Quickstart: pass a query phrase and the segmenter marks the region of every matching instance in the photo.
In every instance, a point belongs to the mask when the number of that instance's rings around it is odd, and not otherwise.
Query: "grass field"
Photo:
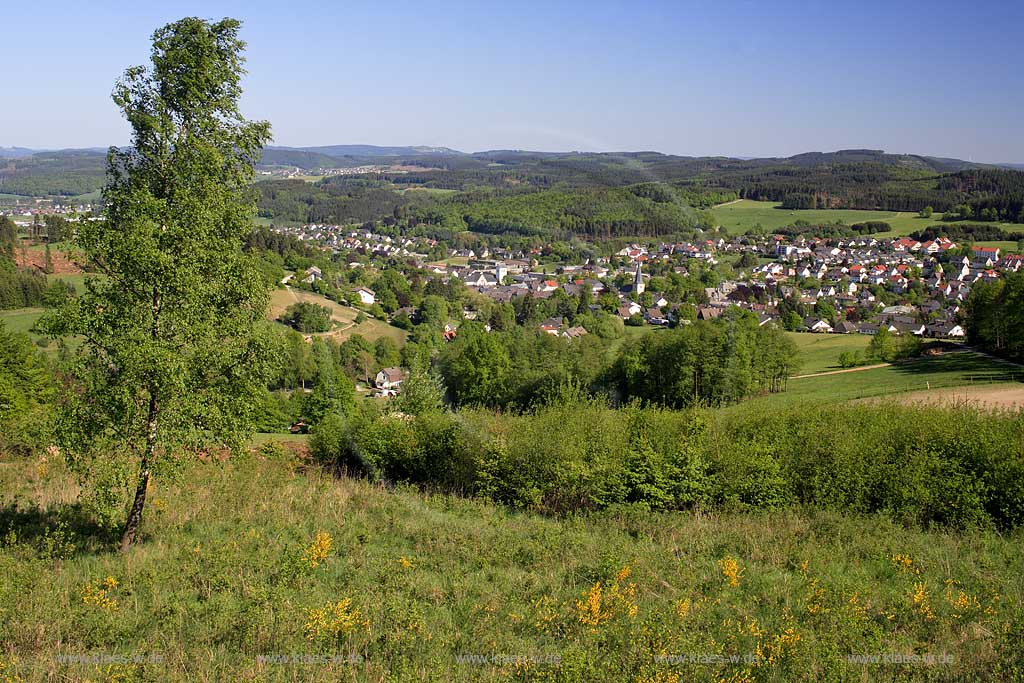
[[[937,357],[922,358],[894,364],[886,367],[861,370],[838,374],[789,380],[786,392],[752,399],[756,401],[768,401],[779,406],[801,401],[820,402],[833,402],[952,387],[1007,384],[1017,385],[1024,380],[1024,370],[994,361],[969,351],[956,351]]]
[[[332,338],[339,343],[354,334],[359,334],[371,342],[383,337],[390,337],[400,346],[404,344],[408,336],[406,331],[391,325],[385,321],[369,318],[357,325],[355,319],[359,312],[354,308],[342,305],[318,294],[293,288],[274,289],[271,295],[271,304],[268,316],[275,320],[291,304],[301,301],[306,301],[325,306],[331,310],[335,328],[327,332],[314,335]]]
[[[787,332],[786,335],[797,345],[801,364],[797,374],[809,374],[840,369],[839,362],[839,355],[844,352],[865,351],[870,341],[870,336],[854,334],[819,334]]]
[[[7,330],[11,331],[29,334],[33,340],[39,339],[38,335],[31,334],[29,330],[38,320],[45,310],[41,308],[25,308],[21,309],[7,310],[0,311],[0,322],[3,322]]]
[[[801,219],[811,223],[843,221],[848,224],[870,221],[883,221],[892,225],[893,231],[871,235],[876,238],[902,236],[941,222],[942,214],[937,213],[927,220],[912,212],[869,211],[859,210],[784,210],[777,203],[748,200],[740,201],[717,206],[712,210],[722,226],[731,234],[740,234],[758,224],[770,230],[781,228]],[[985,242],[980,244],[999,246],[1004,249],[1015,249],[1016,242]],[[1024,232],[1024,225],[997,224],[1005,229]]]
[[[152,484],[140,544],[127,557],[110,551],[114,535],[91,523],[76,504],[77,485],[59,462],[0,461],[0,573],[0,671],[8,680],[179,681],[538,681],[597,682],[921,680],[938,675],[945,680],[1018,680],[1023,670],[1018,638],[1024,610],[1021,533],[906,530],[883,517],[846,517],[829,512],[741,514],[613,512],[557,520],[467,500],[399,488],[392,492],[357,480],[335,479],[283,455],[267,460],[252,456],[226,462],[190,463]],[[943,656],[942,664],[864,665],[849,656],[894,654]],[[128,658],[95,664],[89,657]]]

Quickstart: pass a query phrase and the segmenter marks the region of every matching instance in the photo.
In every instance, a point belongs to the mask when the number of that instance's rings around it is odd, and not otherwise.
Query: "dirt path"
[[[880,363],[876,364],[863,366],[852,368],[801,375],[790,377],[790,379],[798,379],[832,375],[869,370],[890,366],[892,363]]]
[[[1018,384],[1004,384],[973,386],[963,386],[910,392],[860,399],[854,402],[863,403],[896,402],[904,405],[923,404],[957,408],[967,406],[989,410],[1008,409],[1012,410],[1024,408],[1024,385]]]
[[[717,205],[716,205],[712,208],[718,208],[726,206],[737,203],[742,201],[742,199],[738,199],[734,200]]]

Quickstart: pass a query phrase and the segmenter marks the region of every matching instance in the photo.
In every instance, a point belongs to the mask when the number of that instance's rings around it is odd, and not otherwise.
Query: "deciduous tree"
[[[109,150],[103,220],[80,223],[75,242],[90,264],[107,277],[90,279],[83,294],[47,316],[41,324],[52,336],[77,335],[84,339],[72,369],[72,379],[59,428],[71,462],[86,479],[96,471],[110,474],[101,484],[108,511],[119,508],[112,491],[130,486],[132,463],[136,468],[134,496],[119,545],[124,553],[137,537],[152,473],[184,452],[243,446],[273,361],[273,346],[262,325],[269,293],[251,257],[242,252],[243,239],[251,232],[254,203],[247,189],[253,178],[253,164],[270,134],[269,123],[247,121],[239,111],[244,44],[238,37],[240,22],[229,18],[215,23],[187,17],[154,32],[150,65],[128,68],[112,94],[132,129],[131,146]]]

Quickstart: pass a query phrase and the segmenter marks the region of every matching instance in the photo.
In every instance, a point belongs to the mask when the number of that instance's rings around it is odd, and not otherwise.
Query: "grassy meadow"
[[[401,487],[391,491],[359,480],[333,478],[270,446],[261,452],[223,462],[192,462],[152,484],[141,544],[126,557],[112,551],[110,533],[89,523],[75,503],[76,484],[59,463],[0,460],[0,679],[11,681],[543,681],[664,683],[686,681],[1017,680],[1024,674],[1024,577],[1021,533],[910,530],[881,517],[793,511],[760,514],[656,513],[627,508],[559,519]]]
[[[406,331],[391,325],[385,321],[369,317],[360,324],[354,323],[359,311],[353,307],[345,306],[316,293],[289,287],[272,290],[268,317],[272,320],[280,316],[289,305],[299,302],[309,302],[324,306],[331,310],[334,329],[313,336],[328,337],[338,342],[342,342],[354,334],[362,335],[368,341],[372,342],[382,337],[389,337],[399,345],[404,345],[408,336]]]
[[[791,210],[779,208],[780,204],[768,201],[741,200],[717,206],[712,209],[720,224],[730,234],[741,234],[758,224],[770,230],[781,228],[802,219],[811,223],[842,221],[848,225],[868,221],[884,221],[892,226],[892,231],[871,235],[876,238],[903,236],[932,225],[941,223],[942,213],[936,213],[929,219],[922,218],[913,212],[903,212],[856,210]],[[1016,248],[1016,242],[981,242],[983,244],[1012,250]],[[1022,230],[1022,226],[1015,224],[997,223],[1001,227],[1008,230]]]
[[[1024,369],[995,361],[970,351],[955,351],[936,357],[925,357],[896,363],[880,368],[859,369],[854,371],[813,377],[790,378],[785,392],[751,399],[757,402],[767,402],[772,405],[783,406],[801,402],[830,403],[950,387],[1008,384],[1020,384],[1024,379]],[[815,361],[820,373],[834,369]],[[804,365],[800,374],[810,374],[808,368],[814,369],[816,365]],[[828,358],[829,354],[818,357]]]
[[[798,348],[800,365],[797,374],[809,374],[839,370],[839,355],[845,352],[858,352],[864,353],[870,341],[870,337],[866,335],[854,334],[822,334],[787,332],[786,336],[792,340]]]

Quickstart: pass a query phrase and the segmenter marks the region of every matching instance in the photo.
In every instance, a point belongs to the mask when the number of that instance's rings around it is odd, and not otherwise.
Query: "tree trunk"
[[[135,539],[140,526],[149,482],[151,476],[150,467],[155,450],[158,410],[158,404],[155,394],[151,393],[147,426],[146,446],[140,462],[138,482],[133,504],[129,513],[121,539],[120,546],[120,553],[126,553]]]

